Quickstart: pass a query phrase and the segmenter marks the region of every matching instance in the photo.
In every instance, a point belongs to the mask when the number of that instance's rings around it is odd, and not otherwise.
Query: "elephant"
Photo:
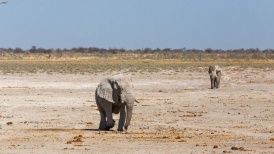
[[[219,88],[220,87],[221,73],[222,72],[220,67],[217,65],[212,65],[208,67],[210,68],[209,69],[208,72],[210,76],[211,85],[211,89],[215,88]]]
[[[108,130],[114,127],[115,123],[113,119],[112,113],[116,114],[120,113],[120,116],[118,126],[118,131],[123,131],[123,127],[127,130],[131,120],[134,103],[135,102],[139,103],[139,102],[134,96],[132,92],[132,87],[131,87],[129,78],[121,74],[119,74],[114,76],[108,77],[102,80],[97,87],[95,93],[95,98],[98,109],[100,113],[101,121],[100,119],[99,130]]]

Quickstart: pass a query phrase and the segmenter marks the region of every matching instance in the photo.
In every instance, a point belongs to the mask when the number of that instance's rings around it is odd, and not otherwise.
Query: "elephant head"
[[[96,92],[98,96],[106,100],[107,102],[112,103],[112,113],[118,114],[120,112],[124,112],[122,107],[126,108],[126,113],[120,113],[120,119],[119,123],[118,130],[122,130],[123,125],[125,129],[127,129],[130,123],[132,117],[132,113],[134,104],[134,102],[138,102],[134,96],[132,92],[132,89],[130,84],[129,83],[129,78],[126,77],[121,74],[111,77],[109,77],[101,81],[101,82],[97,87]],[[126,115],[126,120],[124,120],[125,118]]]
[[[221,70],[219,66],[217,65],[211,65],[213,66],[209,66],[209,68],[208,72],[210,76],[211,84],[211,89],[215,88],[219,88],[221,76]]]

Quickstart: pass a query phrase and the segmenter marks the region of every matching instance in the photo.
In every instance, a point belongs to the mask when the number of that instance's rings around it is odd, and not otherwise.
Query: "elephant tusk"
[[[135,102],[140,103],[136,98]]]

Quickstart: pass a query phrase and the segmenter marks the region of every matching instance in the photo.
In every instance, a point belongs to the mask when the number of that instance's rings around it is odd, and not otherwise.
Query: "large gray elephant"
[[[101,118],[100,123],[99,130],[109,130],[109,129],[114,127],[115,123],[113,119],[112,113],[116,114],[120,113],[120,117],[117,131],[123,131],[123,127],[127,130],[131,120],[132,116],[132,112],[134,104],[134,102],[138,102],[139,103],[133,95],[131,86],[129,82],[129,78],[126,77],[121,74],[114,76],[103,79],[97,87],[96,89],[95,96],[97,106],[100,113]]]
[[[209,66],[209,68],[208,72],[210,76],[211,85],[211,89],[215,88],[219,88],[220,87],[221,73],[222,72],[220,67],[217,65],[211,65],[213,66]]]

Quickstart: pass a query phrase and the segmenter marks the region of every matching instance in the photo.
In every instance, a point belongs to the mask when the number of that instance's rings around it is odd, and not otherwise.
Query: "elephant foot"
[[[99,130],[108,130],[114,127],[115,123],[115,122],[112,118],[112,121],[110,122],[107,121],[106,123],[100,123],[99,128]]]
[[[108,130],[113,127],[103,126],[99,126],[99,130],[103,130],[101,131],[106,130]]]
[[[105,130],[108,130],[114,127],[115,123],[115,122],[112,118],[111,122],[107,122],[107,124],[105,128]]]
[[[104,127],[99,127],[99,130],[103,130],[107,131],[114,127],[115,126],[106,126]]]
[[[117,132],[118,131],[123,131],[124,129],[123,130],[124,126],[118,126]],[[125,128],[126,130],[126,127]]]
[[[105,127],[104,131],[105,130],[108,131],[109,130],[113,127]]]
[[[123,128],[118,128],[117,131],[123,131]]]
[[[99,126],[99,130],[105,130],[106,124],[106,122],[104,121],[102,122],[100,122]]]
[[[99,126],[99,130],[105,130],[105,126]]]

